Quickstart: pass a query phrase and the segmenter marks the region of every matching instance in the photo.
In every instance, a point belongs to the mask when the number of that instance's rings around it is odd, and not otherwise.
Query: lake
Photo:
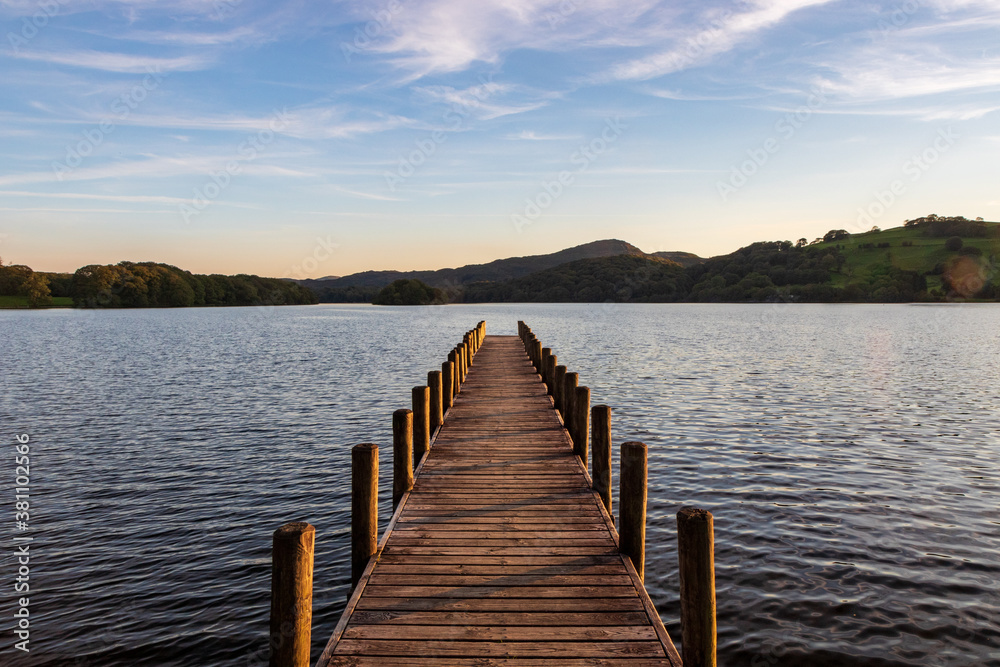
[[[506,304],[401,308],[354,306],[112,311],[0,311],[2,433],[7,520],[0,572],[11,583],[17,570],[12,538],[31,536],[30,654],[13,650],[15,596],[9,583],[3,596],[1,663],[8,665],[267,665],[271,533],[288,520],[310,521],[317,529],[314,602],[314,660],[341,615],[349,586],[349,447],[372,441],[382,446],[381,521],[389,518],[391,483],[391,416],[477,321],[487,320],[487,333],[513,335],[521,318],[592,391],[593,403],[613,406],[613,441],[640,440],[650,446],[646,585],[673,638],[680,640],[675,515],[682,505],[700,506],[715,513],[719,665],[792,666],[1000,665],[1000,311],[997,305],[898,305]],[[31,437],[31,511],[28,531],[14,528],[14,449],[19,433]]]

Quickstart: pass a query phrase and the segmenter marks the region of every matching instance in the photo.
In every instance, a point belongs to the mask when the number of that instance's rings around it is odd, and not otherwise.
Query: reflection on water
[[[388,517],[391,414],[476,321],[486,318],[489,333],[512,333],[522,318],[613,414],[615,441],[644,440],[651,449],[646,583],[674,638],[679,638],[674,515],[683,504],[705,507],[715,513],[721,665],[1000,665],[1000,471],[1000,419],[994,405],[1000,393],[1000,309],[994,306],[536,305],[387,309],[343,306],[160,311],[0,313],[3,348],[2,438],[29,432],[33,443],[32,654],[13,656],[8,664],[177,665],[266,664],[270,533],[287,520],[307,520],[317,527],[314,645],[318,654],[342,611],[349,578],[349,447],[365,440],[383,444],[382,517]],[[3,550],[4,572],[12,568],[11,551]]]

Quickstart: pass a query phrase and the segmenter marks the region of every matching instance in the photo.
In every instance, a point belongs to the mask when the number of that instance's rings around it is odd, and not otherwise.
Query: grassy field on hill
[[[918,273],[926,278],[928,292],[946,291],[942,278],[945,268],[959,256],[974,258],[987,273],[1000,257],[1000,223],[984,223],[992,235],[985,237],[959,236],[962,240],[961,250],[949,250],[946,245],[950,237],[926,235],[926,229],[919,226],[911,227],[900,227],[851,235],[845,239],[818,243],[812,246],[820,250],[838,247],[845,260],[839,272],[834,272],[830,286],[841,288],[851,283],[872,282],[889,266],[899,270]],[[976,248],[981,254],[976,254],[968,248]]]

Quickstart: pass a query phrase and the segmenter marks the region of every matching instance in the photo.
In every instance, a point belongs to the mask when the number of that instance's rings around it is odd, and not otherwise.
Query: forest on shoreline
[[[88,265],[71,274],[36,272],[24,265],[0,265],[0,305],[8,307],[28,307],[73,306],[79,308],[134,308],[287,305],[316,304],[317,300],[313,292],[291,280],[268,278],[244,274],[232,276],[195,274],[167,264],[124,261],[114,265]]]

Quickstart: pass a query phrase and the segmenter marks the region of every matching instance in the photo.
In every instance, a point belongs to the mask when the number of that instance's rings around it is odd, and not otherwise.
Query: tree
[[[843,229],[837,229],[835,230],[831,230],[824,235],[823,240],[825,242],[829,242],[841,240],[846,238],[850,236],[849,232]]]
[[[958,251],[963,247],[964,243],[960,237],[956,236],[952,236],[946,240],[945,244],[945,248],[950,251]]]
[[[877,233],[881,232],[881,229],[876,225],[869,230],[872,233]]]
[[[417,279],[401,279],[395,281],[380,291],[371,302],[375,305],[425,305],[443,303],[444,297],[441,290],[430,286]]]
[[[800,248],[804,247],[808,244],[808,240],[805,238],[801,238],[799,239],[798,239],[795,245],[796,248]]]
[[[25,282],[23,289],[28,299],[29,306],[35,308],[52,305],[52,298],[47,279],[38,273],[33,273]]]

